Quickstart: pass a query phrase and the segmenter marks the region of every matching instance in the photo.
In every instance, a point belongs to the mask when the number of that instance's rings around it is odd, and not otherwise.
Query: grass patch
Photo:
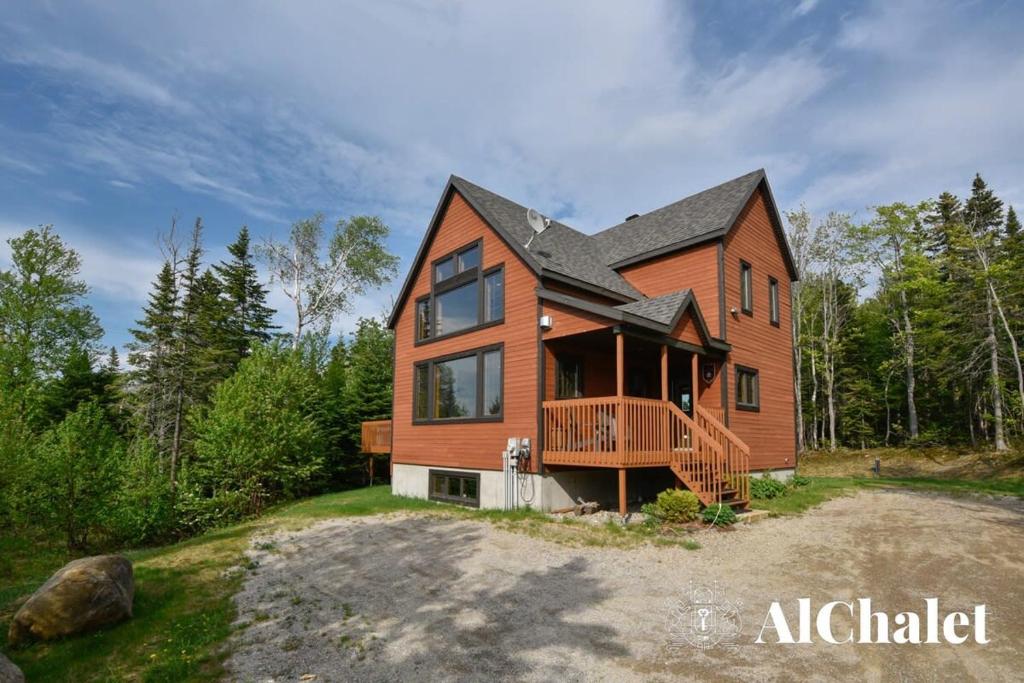
[[[768,499],[753,499],[750,505],[751,509],[766,510],[775,515],[789,515],[798,514],[838,496],[849,494],[855,485],[855,480],[847,478],[811,478],[809,483],[803,486],[790,488],[787,494]]]
[[[124,552],[134,563],[136,589],[133,619],[108,629],[61,641],[35,644],[23,650],[7,651],[4,635],[19,604],[69,559],[61,546],[51,539],[32,537],[0,537],[0,636],[0,649],[23,670],[28,681],[214,681],[223,678],[223,662],[227,654],[221,647],[231,632],[236,613],[231,597],[239,589],[244,573],[233,568],[249,569],[244,554],[252,535],[302,527],[318,519],[364,515],[403,510],[439,509],[433,502],[391,496],[388,486],[375,487],[330,494],[276,507],[262,518],[212,531],[184,542],[160,548]]]
[[[900,488],[949,494],[962,494],[1005,495],[1024,497],[1024,479],[1011,478],[1003,479],[969,480],[919,477],[886,478],[856,477],[810,477],[807,486],[792,487],[786,495],[770,499],[753,499],[750,506],[754,509],[766,510],[775,515],[787,515],[798,514],[838,496],[850,494],[858,490],[876,488]]]

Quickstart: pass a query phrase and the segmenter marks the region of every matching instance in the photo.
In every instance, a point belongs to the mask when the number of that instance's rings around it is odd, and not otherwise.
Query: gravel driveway
[[[647,546],[635,549],[573,548],[498,529],[487,523],[425,516],[400,515],[332,520],[256,544],[250,554],[258,563],[237,599],[241,624],[228,665],[233,681],[535,680],[540,681],[601,680],[1019,680],[1024,671],[1024,506],[1020,501],[962,498],[879,490],[836,499],[800,517],[770,520],[729,532],[700,532],[701,550]],[[754,645],[772,600],[780,600],[795,622],[796,598],[809,597],[816,608],[827,601],[871,597],[876,610],[924,612],[924,597],[938,597],[942,614],[985,602],[989,608],[988,645]],[[689,646],[673,647],[672,613],[691,581],[711,586],[716,580],[725,597],[738,603],[743,626],[736,645],[702,651]]]

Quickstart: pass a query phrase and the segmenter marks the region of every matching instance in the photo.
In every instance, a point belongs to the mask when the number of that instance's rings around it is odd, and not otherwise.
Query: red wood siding
[[[725,239],[725,260],[726,311],[733,307],[740,311],[740,259],[752,265],[753,317],[740,313],[727,319],[727,341],[733,346],[728,365],[729,426],[751,448],[751,469],[786,468],[795,466],[795,441],[791,325],[790,280],[762,192],[758,190],[738,218],[737,224]],[[760,411],[755,413],[736,409],[735,368],[737,364],[759,370],[760,396]],[[769,276],[779,281],[780,326],[773,326],[769,320]]]
[[[552,319],[552,328],[543,332],[544,341],[558,338],[615,326],[616,322],[602,316],[566,306],[550,301],[542,301],[543,309],[542,315],[550,315]]]
[[[421,268],[414,276],[414,284],[396,322],[395,343],[396,348],[393,441],[393,461],[397,463],[476,469],[501,470],[501,454],[509,436],[537,438],[538,361],[536,276],[458,193],[454,193],[434,235]],[[430,292],[431,262],[481,237],[483,241],[483,268],[504,263],[505,322],[499,325],[420,345],[414,343],[415,298]],[[497,343],[504,342],[503,383],[504,419],[500,422],[412,425],[413,384],[412,375],[415,362]]]
[[[670,336],[675,339],[697,345],[704,346],[704,341],[701,336],[696,323],[693,318],[691,310],[687,310],[682,316],[675,329],[671,332]]]
[[[717,242],[710,242],[623,268],[618,271],[632,285],[649,297],[655,297],[688,288],[692,290],[711,335],[718,336],[719,328]]]

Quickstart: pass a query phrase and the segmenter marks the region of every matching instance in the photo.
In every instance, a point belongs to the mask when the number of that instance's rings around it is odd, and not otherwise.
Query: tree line
[[[331,343],[333,321],[352,306],[354,298],[394,278],[398,260],[384,246],[389,228],[377,217],[359,216],[341,220],[329,231],[321,214],[293,224],[286,241],[254,245],[244,226],[220,263],[204,263],[203,224],[198,218],[185,236],[174,221],[160,241],[163,260],[128,346],[127,364],[123,366],[116,348],[101,348],[102,328],[85,298],[90,290],[81,277],[81,256],[48,225],[9,239],[10,267],[0,272],[0,532],[60,533],[71,550],[162,542],[257,513],[273,502],[364,482],[363,459],[358,454],[361,421],[391,416],[392,334],[378,318],[360,318],[355,329]],[[295,327],[285,332],[273,323],[276,312],[268,304],[269,286],[279,286],[294,308]],[[259,278],[260,261],[270,274],[267,283]]]
[[[977,174],[965,199],[944,191],[934,200],[874,207],[868,221],[857,223],[851,214],[832,212],[815,221],[805,208],[785,214],[792,251],[802,278],[793,288],[794,375],[799,447],[803,449],[928,444],[966,445],[1007,451],[1024,430],[1024,376],[1019,348],[1024,336],[1024,235],[1014,208],[1006,206]]]

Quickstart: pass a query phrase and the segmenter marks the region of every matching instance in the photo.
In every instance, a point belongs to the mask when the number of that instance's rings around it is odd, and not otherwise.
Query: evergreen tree
[[[1021,225],[1013,206],[1008,207],[1006,217],[1005,230],[1007,237],[1016,237],[1020,232]]]
[[[229,302],[221,296],[221,284],[211,271],[207,270],[197,279],[186,297],[185,308],[191,312],[192,324],[182,331],[185,336],[188,349],[186,388],[190,404],[201,404],[207,400],[216,384],[228,377],[237,365],[236,345],[229,319],[231,314]]]
[[[253,254],[250,248],[250,237],[247,227],[243,226],[235,242],[227,247],[231,260],[213,267],[219,281],[223,294],[228,303],[229,311],[226,321],[231,347],[234,353],[233,364],[237,365],[240,360],[248,355],[256,344],[270,341],[270,331],[278,328],[271,323],[275,311],[266,305],[267,290],[260,284]]]
[[[176,340],[178,325],[179,291],[174,265],[169,260],[164,262],[155,282],[147,304],[143,311],[143,317],[131,331],[134,339],[129,345],[129,361],[135,369],[131,378],[131,395],[141,428],[153,441],[164,462],[170,453],[174,418],[174,406],[172,388],[177,363]]]

